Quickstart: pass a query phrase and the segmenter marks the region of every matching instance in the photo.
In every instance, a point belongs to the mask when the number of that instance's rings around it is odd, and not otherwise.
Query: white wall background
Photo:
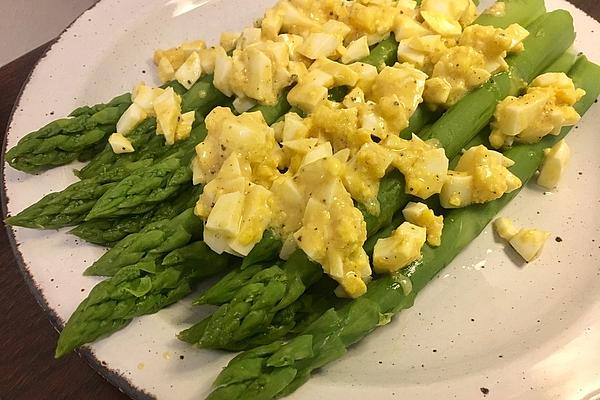
[[[98,0],[0,0],[0,66],[4,65],[55,37],[75,19]]]

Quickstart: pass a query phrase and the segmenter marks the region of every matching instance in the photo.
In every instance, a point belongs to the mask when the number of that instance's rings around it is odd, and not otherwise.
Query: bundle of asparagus
[[[298,249],[286,262],[276,260],[283,243],[272,231],[266,231],[263,238],[240,263],[227,254],[215,254],[202,240],[203,223],[192,210],[203,188],[191,186],[192,172],[190,166],[195,147],[208,134],[201,119],[217,105],[226,105],[231,101],[214,87],[212,75],[207,75],[187,90],[175,82],[169,84],[182,95],[182,112],[195,110],[196,122],[189,139],[168,147],[156,133],[156,121],[150,117],[137,126],[128,136],[138,151],[117,156],[105,141],[132,100],[128,93],[104,104],[76,109],[68,119],[58,120],[22,139],[6,156],[10,165],[25,172],[37,172],[78,159],[92,160],[76,174],[81,179],[61,192],[50,194],[22,212],[7,219],[8,224],[40,229],[51,229],[77,225],[70,232],[92,243],[113,247],[84,273],[109,277],[94,288],[69,319],[62,332],[56,350],[57,357],[125,327],[135,317],[156,312],[190,294],[197,283],[210,276],[229,273],[196,299],[195,304],[218,305],[216,312],[177,335],[180,339],[197,347],[247,351],[234,358],[218,377],[211,399],[274,398],[289,394],[310,378],[311,372],[344,355],[347,348],[412,304],[417,293],[471,241],[476,238],[499,210],[517,195],[517,190],[489,203],[474,205],[446,212],[441,246],[423,248],[422,257],[403,272],[378,277],[369,284],[366,295],[351,301],[337,299],[333,294],[334,283],[323,274],[323,268]],[[487,83],[467,94],[444,114],[421,105],[411,117],[409,127],[399,134],[406,139],[416,132],[422,139],[436,139],[450,159],[458,156],[461,150],[487,141],[489,123],[499,101],[522,90],[543,70],[568,72],[574,83],[588,94],[574,106],[583,115],[600,93],[600,68],[581,56],[577,61],[567,51],[575,37],[571,16],[565,11],[545,12],[543,0],[506,0],[503,13],[481,15],[474,23],[503,28],[515,22],[527,27],[530,34],[524,42],[525,51],[507,58],[509,71],[494,75]],[[404,221],[399,212],[412,198],[405,190],[404,176],[396,170],[381,179],[378,197],[381,212],[374,216],[361,204],[356,205],[363,214],[369,238],[363,247],[371,257],[376,240],[386,237]],[[569,133],[566,127],[559,136],[548,136],[538,143],[516,145],[504,154],[515,162],[510,171],[525,182],[533,176],[543,157],[543,150]],[[392,35],[375,46],[364,61],[379,68],[396,63],[397,43]],[[249,111],[260,111],[268,124],[274,123],[290,110],[285,90],[273,106],[256,105]],[[340,101],[348,91],[343,87],[330,90],[330,100]]]

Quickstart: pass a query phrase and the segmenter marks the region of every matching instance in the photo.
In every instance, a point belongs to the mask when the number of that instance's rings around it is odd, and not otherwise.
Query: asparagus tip
[[[54,357],[56,359],[62,358],[64,356],[69,353],[73,349],[66,345],[65,344],[63,340],[60,340],[63,338],[62,333],[59,337],[57,345],[55,350]]]
[[[46,227],[42,225],[35,223],[33,223],[25,218],[20,217],[19,215],[14,215],[16,216],[10,216],[4,219],[4,222],[6,225],[22,227],[36,229],[46,229]]]
[[[98,273],[94,267],[94,265],[92,265],[84,270],[83,275],[84,276],[100,276],[102,275]]]

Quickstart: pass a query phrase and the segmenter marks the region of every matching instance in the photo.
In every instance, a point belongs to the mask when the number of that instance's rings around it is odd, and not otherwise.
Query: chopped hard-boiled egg
[[[511,220],[502,216],[494,221],[494,227],[499,236],[510,243],[510,244],[521,257],[527,262],[531,262],[541,254],[544,245],[550,234],[547,232],[536,229],[519,229],[515,227]]]
[[[503,217],[499,217],[494,221],[493,225],[496,232],[503,240],[509,241],[520,231],[509,218]]]
[[[153,106],[157,121],[157,132],[165,136],[166,143],[170,145],[174,144],[180,116],[181,112],[181,97],[175,93],[173,89],[169,86],[164,92],[154,99]]]
[[[354,71],[352,67],[324,58],[320,58],[312,64],[309,70],[310,72],[315,71],[320,71],[332,77],[333,79],[333,84],[329,87],[338,86],[348,86],[353,87],[357,82],[359,78],[358,74]],[[324,84],[326,86],[330,86],[325,84]]]
[[[446,14],[439,12],[435,11],[431,11],[421,10],[421,15],[425,23],[425,27],[435,32],[436,33],[446,37],[455,37],[459,36],[462,32],[462,26],[458,21],[451,18]]]
[[[463,46],[449,48],[435,65],[430,79],[426,82],[423,97],[425,101],[431,104],[438,105],[451,106],[455,104],[470,90],[483,84],[489,79],[491,75],[486,69],[486,60],[482,53],[479,52],[471,47]]]
[[[267,189],[260,185],[251,185],[245,196],[241,222],[239,233],[228,244],[232,250],[244,256],[248,255],[251,250],[261,239],[271,220],[271,203],[272,193]]]
[[[436,216],[433,211],[427,207],[424,203],[409,202],[402,212],[405,219],[408,222],[421,227],[426,228],[427,239],[427,243],[433,246],[439,246],[441,242],[441,238],[443,227],[443,216]]]
[[[315,60],[322,57],[335,57],[337,50],[341,43],[336,35],[328,33],[313,33],[308,36],[298,48],[297,51],[301,54],[309,59]]]
[[[352,66],[348,66],[324,58],[320,58],[313,63],[308,71],[299,77],[299,83],[289,91],[287,98],[289,103],[294,106],[298,107],[307,112],[313,112],[321,102],[327,101],[328,93],[328,89],[338,86],[354,86],[361,77]]]
[[[443,149],[435,147],[433,144],[424,141],[414,135],[411,140],[402,139],[396,136],[389,136],[382,142],[383,146],[393,151],[395,155],[394,161],[391,163],[404,175],[406,183],[406,193],[425,199],[441,191],[445,181],[448,170],[448,160]]]
[[[346,165],[343,177],[344,185],[354,199],[363,204],[372,215],[379,215],[380,207],[378,199],[379,187],[379,182],[386,172],[394,157],[393,153],[378,144],[372,143],[365,143]]]
[[[195,119],[195,111],[190,111],[180,115],[175,134],[175,141],[185,140],[185,139],[189,138],[192,128],[193,123]]]
[[[275,140],[273,129],[267,125],[260,112],[244,113],[238,116],[234,115],[230,109],[225,107],[216,107],[205,119],[206,127],[208,132],[204,141],[196,146],[196,161],[194,165],[194,178],[196,182],[205,184],[209,182],[216,176],[224,162],[232,153],[240,154],[252,167],[253,178],[255,183],[264,183],[264,187],[270,187],[270,183],[277,175],[276,169],[279,162],[279,155],[280,150]]]
[[[347,298],[357,298],[361,296],[367,292],[367,288],[366,284],[369,279],[364,279],[359,276],[356,272],[350,271],[341,279],[341,282],[334,292],[338,297]]]
[[[175,69],[179,68],[182,65],[192,52],[197,52],[201,50],[206,48],[205,42],[201,40],[195,40],[189,41],[183,43],[179,46],[165,50],[160,49],[155,51],[154,56],[154,61],[157,66],[162,58],[166,59],[172,64]]]
[[[236,98],[233,102],[234,110],[235,108],[236,112],[240,114],[248,111],[254,107],[257,103],[257,101],[253,99],[246,97],[236,97]]]
[[[527,93],[519,97],[509,96],[498,104],[492,124],[493,131],[490,135],[490,142],[493,147],[498,148],[512,145],[514,141],[526,143],[535,143],[548,134],[557,135],[562,127],[576,124],[581,117],[572,106],[585,95],[585,91],[576,88],[570,78],[565,73],[546,73],[536,78],[527,89]]]
[[[571,155],[570,149],[564,139],[557,143],[551,148],[544,150],[544,159],[540,168],[540,172],[537,179],[537,184],[548,189],[553,189],[557,187],[561,177],[563,175]]]
[[[532,261],[540,255],[545,242],[550,235],[549,233],[535,229],[521,229],[509,242],[512,247],[522,256],[525,261],[530,262]]]
[[[516,23],[504,29],[489,26],[473,25],[466,27],[460,36],[455,35],[457,40],[452,41],[447,39],[452,33],[442,33],[437,36],[426,36],[414,37],[401,41],[398,52],[399,59],[415,63],[427,71],[431,68],[430,78],[427,82],[423,96],[425,101],[433,105],[448,107],[456,103],[469,91],[479,86],[489,79],[492,73],[508,70],[508,66],[504,60],[508,54],[523,50],[522,41],[529,35],[528,31]],[[443,29],[443,19],[439,19],[441,25],[435,32],[437,33]],[[427,39],[427,47],[420,43]],[[458,29],[462,26],[457,23],[454,29]],[[427,12],[425,16],[431,15]],[[450,25],[445,28],[450,29]]]
[[[398,101],[404,106],[410,116],[422,101],[422,95],[427,77],[425,73],[407,64],[397,64],[392,67],[385,67],[377,76],[374,81],[369,98],[376,102],[385,97],[396,96]]]
[[[109,137],[108,141],[112,148],[113,152],[117,154],[130,153],[135,151],[133,146],[129,139],[120,133],[114,133]]]
[[[157,122],[157,134],[161,134],[165,136],[165,142],[169,145],[173,144],[177,141],[183,140],[189,137],[195,117],[195,112],[191,111],[181,115],[181,98],[170,86],[166,89],[149,87],[142,83],[135,87],[132,93],[132,104],[125,112],[118,121],[116,129],[118,133],[126,135],[138,124],[149,116],[156,116]]]
[[[223,163],[213,179],[204,186],[202,194],[196,204],[195,210],[195,214],[203,218],[207,218],[219,197],[223,194],[237,192],[244,193],[250,185],[251,168],[248,162],[240,155],[236,153],[232,153]],[[195,158],[192,167],[194,171],[194,184],[201,183],[196,175],[200,169],[197,165],[199,158]]]
[[[292,105],[300,108],[305,111],[310,112],[321,102],[327,100],[328,92],[326,87],[314,84],[300,84],[292,88],[289,92],[287,98],[288,102]]]
[[[159,78],[161,82],[165,83],[173,79],[175,74],[175,70],[168,58],[164,57],[159,60],[158,66],[158,70]]]
[[[470,0],[422,0],[420,7],[421,13],[424,11],[437,13],[445,15],[449,18],[457,21],[461,19],[465,14],[465,13],[469,12]]]
[[[132,92],[132,102],[136,104],[143,109],[146,114],[150,116],[154,116],[154,99],[159,96],[164,92],[164,89],[155,87],[148,86],[143,83],[136,85],[136,86]]]
[[[422,247],[426,241],[426,229],[408,222],[404,222],[395,230],[390,237],[378,240],[374,248],[373,259],[373,264],[375,272],[380,273],[392,273],[408,266],[420,257]]]
[[[366,280],[371,274],[368,258],[362,247],[366,238],[366,225],[359,210],[355,208],[351,197],[342,184],[341,178],[344,168],[341,160],[334,156],[314,157],[313,161],[305,163],[293,177],[283,176],[276,180],[270,189],[273,194],[273,220],[270,226],[282,237],[288,237],[291,233],[296,241],[295,246],[303,250],[311,259],[320,263],[326,273],[339,282],[349,296],[356,297],[365,293],[359,288],[363,286],[347,278],[349,273],[354,273],[361,279]],[[288,244],[288,252],[295,247]],[[331,155],[331,145],[328,150]],[[321,152],[315,148],[316,153]]]
[[[231,51],[236,48],[238,40],[239,40],[241,36],[241,32],[222,32],[220,38],[220,46],[224,48],[226,52]]]
[[[307,137],[309,128],[307,125],[306,121],[301,118],[298,114],[292,112],[286,114],[284,118],[284,122],[281,140],[279,141],[287,141],[292,140],[303,139]]]
[[[184,74],[187,69],[189,72],[189,68],[198,61],[194,58],[190,59],[193,54],[203,52],[206,48],[206,44],[201,40],[194,40],[196,41],[183,42],[180,46],[165,50],[156,50],[154,54],[154,62],[158,67],[159,77],[162,82],[167,82],[175,78],[176,71],[180,69],[185,62],[190,61],[190,63],[180,74]]]
[[[357,61],[364,58],[368,56],[370,52],[368,42],[367,36],[363,36],[353,41],[347,46],[344,53],[341,58],[342,63],[347,64]]]
[[[208,216],[205,224],[205,228],[215,231],[226,236],[234,236],[239,233],[242,215],[245,196],[243,192],[233,192],[220,195]]]
[[[397,56],[399,61],[411,63],[429,75],[432,73],[434,66],[448,49],[449,42],[443,39],[441,35],[437,35],[432,33],[410,37],[400,40],[397,52]]]
[[[148,114],[144,109],[134,102],[127,109],[121,116],[118,121],[116,125],[116,131],[122,135],[126,135],[132,131],[140,122],[147,118]]]
[[[197,52],[192,52],[186,60],[177,70],[173,77],[187,89],[189,90],[193,85],[200,77],[202,73],[202,69],[200,57]]]
[[[450,172],[440,194],[441,205],[445,208],[461,208],[473,203],[485,203],[500,198],[503,194],[511,192],[521,187],[522,183],[519,178],[510,172],[507,168],[513,165],[513,161],[499,153],[488,149],[484,145],[479,145],[468,150],[462,155],[454,171]]]
[[[401,14],[396,17],[394,25],[394,36],[397,41],[400,41],[405,39],[433,34],[433,33],[421,23],[412,17],[407,15]]]

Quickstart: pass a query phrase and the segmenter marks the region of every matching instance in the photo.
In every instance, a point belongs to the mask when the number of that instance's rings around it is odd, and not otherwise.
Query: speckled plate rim
[[[21,87],[11,110],[2,141],[2,152],[0,156],[2,180],[2,189],[0,193],[0,199],[3,217],[8,215],[8,200],[5,170],[7,166],[5,158],[7,149],[8,133],[13,121],[15,110],[19,107],[23,93],[39,65],[55,47],[63,40],[65,36],[84,15],[94,9],[103,0],[99,0],[88,8],[74,20],[55,38],[51,41],[47,48],[35,63]],[[46,314],[53,328],[59,333],[64,325],[63,319],[59,317],[55,310],[51,308],[41,289],[35,281],[27,266],[16,239],[13,229],[2,222],[19,270],[30,292]],[[155,397],[134,385],[120,372],[110,369],[101,362],[89,347],[85,346],[76,351],[92,369],[116,388],[131,398],[137,400],[155,399]]]
[[[2,179],[2,189],[0,193],[0,201],[4,217],[8,214],[8,200],[5,171],[7,166],[5,159],[9,131],[12,124],[15,112],[20,105],[23,93],[39,65],[65,37],[76,23],[87,13],[100,4],[104,0],[99,0],[85,11],[56,37],[36,62],[24,82],[16,98],[8,119],[2,144],[2,152],[0,156]],[[76,351],[87,363],[92,369],[123,393],[136,400],[156,399],[152,395],[137,387],[121,372],[112,369],[103,364],[89,347],[85,346]],[[4,225],[18,268],[24,279],[30,291],[38,303],[47,314],[49,320],[54,329],[59,333],[64,325],[64,321],[50,306],[42,291],[34,279],[27,266],[16,239],[14,230],[9,225]],[[578,7],[574,6],[581,12],[593,19],[589,14]]]

